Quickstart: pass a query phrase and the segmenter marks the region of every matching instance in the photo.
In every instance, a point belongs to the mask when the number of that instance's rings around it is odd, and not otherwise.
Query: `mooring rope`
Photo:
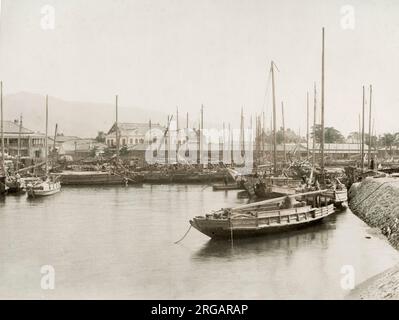
[[[174,244],[178,244],[179,243],[183,240],[184,240],[184,239],[188,234],[192,227],[192,225],[190,225],[189,229],[187,231],[181,239],[175,242],[174,243]]]

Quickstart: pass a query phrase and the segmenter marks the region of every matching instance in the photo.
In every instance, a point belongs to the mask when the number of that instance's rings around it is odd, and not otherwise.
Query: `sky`
[[[325,26],[325,126],[333,126],[346,135],[358,129],[358,118],[362,108],[362,86],[373,85],[372,115],[377,133],[399,130],[397,122],[399,95],[398,85],[399,65],[399,2],[394,0],[347,0],[343,1],[291,0],[100,0],[2,0],[1,5],[0,36],[0,77],[4,82],[4,94],[10,94],[22,91],[51,95],[65,100],[113,103],[115,94],[119,95],[120,104],[127,108],[138,107],[170,113],[179,107],[181,113],[189,112],[192,119],[198,119],[201,103],[205,111],[205,123],[239,123],[240,109],[244,107],[247,124],[249,117],[265,112],[267,126],[270,122],[272,100],[271,96],[270,63],[274,60],[279,70],[276,74],[277,126],[281,125],[281,102],[284,101],[286,126],[303,134],[306,129],[306,95],[309,90],[311,115],[313,108],[313,85],[316,81],[319,95],[321,78],[321,29]],[[54,14],[49,13],[49,6],[54,9]]]

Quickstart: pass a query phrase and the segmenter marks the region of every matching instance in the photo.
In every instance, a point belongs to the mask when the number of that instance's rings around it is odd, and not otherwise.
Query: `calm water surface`
[[[342,265],[351,265],[355,268],[356,284],[392,266],[399,261],[398,253],[382,239],[371,233],[369,228],[348,210],[327,218],[319,225],[294,232],[260,238],[234,241],[234,246],[224,241],[211,241],[193,228],[183,242],[177,245],[173,244],[188,230],[188,221],[192,216],[199,215],[211,210],[244,203],[236,198],[236,191],[215,192],[209,187],[198,185],[145,185],[141,187],[73,188],[64,188],[60,194],[44,199],[29,201],[26,196],[6,198],[0,205],[0,298],[44,299],[69,298],[154,299],[313,299],[342,298],[349,292],[340,287]],[[55,268],[55,290],[45,291],[40,288],[41,276],[40,267],[48,264]]]

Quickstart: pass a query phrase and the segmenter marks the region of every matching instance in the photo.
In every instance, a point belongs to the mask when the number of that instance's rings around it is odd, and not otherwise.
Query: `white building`
[[[149,123],[118,123],[119,133],[119,143],[120,147],[127,146],[133,146],[148,143],[149,135],[150,128]],[[109,131],[106,136],[106,143],[108,147],[116,147],[116,124],[114,124]],[[152,130],[159,130],[163,133],[165,131],[165,127],[164,127],[159,124],[152,124],[151,127]]]

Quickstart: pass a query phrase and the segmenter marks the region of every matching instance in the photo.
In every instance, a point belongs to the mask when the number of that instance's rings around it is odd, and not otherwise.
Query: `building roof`
[[[19,134],[20,128],[19,121],[15,120],[17,121],[4,121],[3,123],[4,133],[7,134]],[[32,134],[35,132],[33,131],[22,127],[21,129],[21,133],[24,134]]]
[[[81,138],[74,136],[69,136],[57,135],[56,140],[57,143],[64,143],[70,141],[81,140]],[[55,141],[54,140],[54,138],[50,136],[49,135],[49,140]]]
[[[148,132],[150,128],[149,123],[118,123],[118,127],[121,135],[129,135],[133,134],[138,135],[144,135]],[[164,127],[157,123],[151,125],[151,129],[156,129],[165,130],[165,127]],[[108,135],[115,133],[116,125],[115,123],[111,128],[108,133]]]
[[[92,139],[77,139],[73,140],[69,140],[62,144],[62,148],[64,152],[73,151],[89,151],[96,147],[102,149],[107,147],[105,144],[97,142],[96,140]]]

